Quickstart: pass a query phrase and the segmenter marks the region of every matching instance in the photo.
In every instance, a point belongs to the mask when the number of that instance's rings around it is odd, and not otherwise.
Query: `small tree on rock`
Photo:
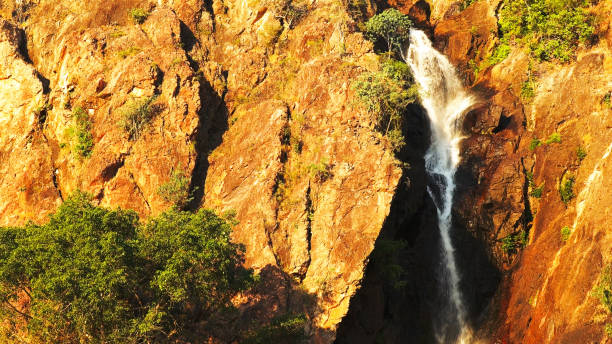
[[[395,47],[402,54],[402,46],[409,41],[409,31],[412,26],[412,23],[406,14],[404,15],[396,9],[388,9],[374,16],[367,21],[366,26],[366,35],[371,41],[375,42],[380,39],[382,39],[387,43],[387,52],[392,52]]]

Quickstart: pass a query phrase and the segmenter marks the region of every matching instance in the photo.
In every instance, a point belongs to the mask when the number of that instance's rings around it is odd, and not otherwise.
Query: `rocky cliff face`
[[[243,302],[244,322],[262,322],[284,313],[306,312],[314,341],[330,342],[363,276],[365,265],[388,213],[400,180],[405,180],[404,165],[395,158],[384,138],[373,130],[374,122],[355,102],[349,84],[361,72],[378,68],[378,58],[359,32],[345,5],[324,1],[306,4],[309,12],[297,23],[278,15],[268,3],[236,1],[158,1],[108,1],[92,3],[45,0],[4,5],[0,45],[1,81],[1,151],[0,224],[5,225],[44,221],[65,196],[78,189],[91,193],[100,205],[133,209],[143,217],[154,215],[170,206],[157,192],[176,172],[188,177],[195,197],[190,207],[206,206],[221,212],[233,210],[239,223],[232,234],[235,240],[246,245],[246,264],[262,274],[267,289]],[[126,116],[144,103],[148,108],[149,120],[137,133],[124,130]],[[127,13],[137,7],[150,14],[139,23],[133,21]],[[218,332],[221,340],[229,340],[232,334]]]

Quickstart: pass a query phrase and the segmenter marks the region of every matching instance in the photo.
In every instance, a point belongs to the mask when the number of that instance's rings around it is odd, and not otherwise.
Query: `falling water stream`
[[[475,102],[475,98],[466,92],[453,67],[446,57],[434,49],[431,42],[423,32],[418,30],[411,30],[409,47],[404,59],[412,70],[415,80],[419,86],[421,102],[426,111],[431,123],[431,144],[425,156],[426,169],[432,181],[428,187],[428,191],[434,202],[437,209],[439,232],[440,230],[443,267],[441,272],[444,292],[447,297],[445,308],[437,311],[447,316],[444,321],[436,326],[436,335],[439,343],[471,343],[471,331],[466,319],[466,312],[459,286],[460,278],[455,259],[454,247],[451,240],[452,218],[452,205],[455,188],[454,176],[460,159],[460,143],[462,139],[459,119]]]

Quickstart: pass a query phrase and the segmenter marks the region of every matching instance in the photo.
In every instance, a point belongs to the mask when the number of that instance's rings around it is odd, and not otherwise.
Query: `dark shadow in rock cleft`
[[[202,102],[202,108],[199,114],[200,120],[200,125],[196,134],[196,149],[197,153],[195,167],[192,176],[190,187],[193,198],[188,207],[190,209],[196,209],[201,205],[204,195],[204,188],[209,166],[208,155],[221,144],[223,135],[229,129],[228,118],[228,110],[222,95],[218,94],[207,80],[202,79],[200,82],[200,98]]]

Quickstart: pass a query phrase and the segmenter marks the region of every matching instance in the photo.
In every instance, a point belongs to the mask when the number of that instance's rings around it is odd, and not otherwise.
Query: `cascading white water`
[[[446,57],[434,49],[431,42],[423,32],[413,29],[410,33],[410,45],[404,59],[412,70],[415,80],[419,86],[421,102],[427,113],[431,123],[431,144],[425,156],[426,169],[437,189],[428,186],[428,191],[434,201],[437,209],[444,267],[444,277],[451,309],[439,311],[444,312],[455,312],[455,331],[459,331],[457,338],[448,332],[451,326],[443,325],[437,329],[438,341],[442,343],[453,341],[460,343],[470,342],[471,332],[466,322],[466,313],[459,287],[460,277],[456,266],[454,250],[450,235],[452,224],[452,205],[455,188],[454,176],[460,159],[459,143],[462,139],[458,121],[462,115],[475,103],[475,98],[466,92],[453,67]]]

